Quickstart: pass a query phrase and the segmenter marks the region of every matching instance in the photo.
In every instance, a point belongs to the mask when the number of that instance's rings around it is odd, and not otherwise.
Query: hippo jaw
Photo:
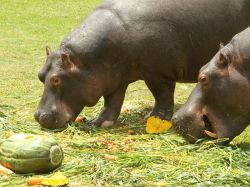
[[[185,106],[175,113],[172,119],[173,126],[176,132],[183,136],[189,143],[194,143],[203,138],[208,139],[217,140],[218,144],[223,145],[227,144],[242,132],[248,125],[249,118],[239,115],[234,115],[228,112],[227,115],[220,113],[213,108],[209,107],[206,105],[199,107],[199,110],[197,110],[197,107],[193,108],[185,105]],[[191,103],[186,103],[189,104]]]
[[[220,113],[214,109],[212,109],[206,106],[205,108],[204,106],[204,113],[206,125],[205,125],[209,132],[207,133],[205,132],[208,137],[211,137],[215,139],[219,139],[220,140],[220,144],[226,144],[233,140],[236,136],[237,136],[248,126],[249,118],[242,113],[232,113],[225,111],[222,113]]]
[[[211,139],[221,139],[221,143],[227,143],[229,140],[230,134],[229,136],[228,130],[226,127],[225,121],[224,123],[221,117],[220,121],[218,118],[217,118],[212,114],[208,112],[206,112],[205,114],[204,112],[203,119],[205,124],[204,133],[204,137]]]
[[[201,85],[197,84],[195,89],[193,91],[185,104],[173,115],[172,120],[173,126],[176,132],[183,136],[188,142],[193,143],[197,142],[197,140],[205,138],[214,139],[224,139],[217,141],[222,143],[220,144],[225,144],[229,142],[236,136],[242,132],[247,125],[241,125],[246,123],[248,119],[246,119],[238,114],[233,115],[233,113],[225,110],[227,107],[217,101],[215,103],[220,105],[208,105],[204,100],[204,95],[201,91]]]
[[[195,111],[195,112],[187,114],[178,114],[178,112],[173,116],[172,121],[175,131],[184,137],[189,143],[193,143],[197,142],[197,140],[205,138],[212,139],[220,139],[222,134],[221,132],[220,134],[220,129],[216,127],[220,127],[219,122],[218,122],[214,120],[211,120],[210,115],[201,111]]]

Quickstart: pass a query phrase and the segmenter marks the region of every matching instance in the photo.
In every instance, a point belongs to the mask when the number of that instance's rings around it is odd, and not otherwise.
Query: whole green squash
[[[5,140],[0,142],[0,164],[8,168],[17,173],[25,174],[30,173],[43,173],[51,171],[57,168],[61,165],[63,158],[63,153],[62,149],[58,144],[53,137],[40,135],[24,134],[15,134]]]

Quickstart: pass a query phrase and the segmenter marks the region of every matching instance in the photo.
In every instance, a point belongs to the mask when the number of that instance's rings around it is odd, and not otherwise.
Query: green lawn
[[[145,122],[143,118],[153,105],[153,97],[141,80],[129,87],[121,116],[116,127],[110,130],[98,129],[91,135],[79,130],[75,125],[60,133],[51,133],[60,143],[64,149],[65,159],[59,170],[70,179],[70,186],[74,187],[83,186],[214,186],[250,186],[250,127],[232,142],[230,146],[224,147],[218,147],[212,142],[205,142],[200,144],[190,145],[172,131],[159,135],[147,135],[144,130]],[[1,0],[0,7],[0,139],[9,131],[42,134],[43,132],[33,118],[33,114],[42,94],[43,86],[37,79],[37,73],[45,60],[45,46],[48,45],[55,49],[66,35],[74,29],[100,0],[63,0],[59,1],[51,0]],[[186,100],[194,85],[190,84],[178,84],[175,96],[176,109],[180,107]],[[0,186],[26,186],[27,176],[18,175],[0,176]],[[102,100],[95,107],[84,110],[82,114],[90,119],[97,115],[102,107]],[[105,154],[115,155],[119,158],[115,162],[104,159]],[[128,135],[128,129],[135,129],[136,135]]]

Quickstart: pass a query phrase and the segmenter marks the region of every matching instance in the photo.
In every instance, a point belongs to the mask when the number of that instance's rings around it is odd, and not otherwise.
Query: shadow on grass
[[[177,112],[180,108],[180,107],[184,105],[182,104],[175,104],[174,108],[174,112]]]
[[[238,143],[235,145],[231,145],[232,148],[239,148],[246,149],[250,149],[250,142],[240,142],[242,143]]]
[[[14,109],[16,107],[9,105],[0,105],[0,108],[5,109]]]
[[[148,106],[149,107],[140,107],[128,110],[122,111],[117,121],[112,127],[106,128],[95,127],[93,128],[89,128],[87,125],[88,122],[80,125],[80,126],[76,127],[79,128],[79,129],[89,133],[96,133],[103,132],[114,133],[121,132],[128,133],[129,130],[132,130],[131,133],[141,134],[145,134],[146,133],[145,130],[146,120],[145,118],[147,115],[152,109],[152,108]],[[175,106],[175,110],[178,110],[181,106],[180,104],[176,104]]]
[[[14,109],[16,107],[14,107],[10,105],[0,105],[0,118],[6,118],[7,116],[6,112],[7,113],[9,113],[6,111]],[[4,110],[5,112],[3,112]]]
[[[7,117],[4,113],[0,111],[0,118],[4,118]]]

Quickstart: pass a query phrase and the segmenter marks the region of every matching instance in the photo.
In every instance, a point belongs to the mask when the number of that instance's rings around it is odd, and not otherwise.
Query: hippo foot
[[[152,111],[148,113],[144,118],[146,121],[149,117],[153,116],[159,118],[163,120],[167,120],[170,121],[172,116],[172,114],[168,114],[164,112],[160,112]]]
[[[104,121],[101,125],[101,127],[107,128],[112,126],[114,123],[114,121]]]
[[[91,126],[102,127],[107,128],[112,126],[115,122],[115,121],[110,120],[106,120],[98,118],[94,119],[94,120],[90,122]]]

